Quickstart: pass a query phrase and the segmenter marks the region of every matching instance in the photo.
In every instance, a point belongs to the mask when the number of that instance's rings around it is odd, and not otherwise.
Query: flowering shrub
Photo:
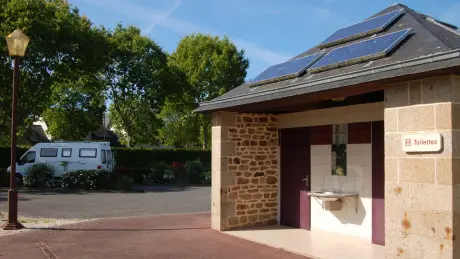
[[[61,180],[61,186],[64,188],[74,189],[78,189],[93,190],[107,188],[108,174],[106,171],[98,170],[78,170],[70,172],[64,174]]]
[[[171,168],[174,170],[181,170],[185,168],[185,164],[183,163],[178,162],[174,162],[171,164]]]
[[[133,190],[134,186],[134,180],[130,177],[124,174],[115,172],[111,173],[101,170],[77,170],[65,174],[62,178],[61,183],[62,187],[72,189],[96,190],[107,189],[127,191]]]
[[[143,175],[144,179],[143,183],[146,184],[152,184],[169,183],[173,182],[175,178],[174,176],[174,172],[170,166],[168,164],[164,163],[155,163],[148,172]]]
[[[25,173],[26,176],[23,177],[23,183],[25,187],[42,188],[50,188],[54,187],[53,177],[54,175],[54,171],[53,167],[47,164],[41,163],[36,163],[27,169]]]

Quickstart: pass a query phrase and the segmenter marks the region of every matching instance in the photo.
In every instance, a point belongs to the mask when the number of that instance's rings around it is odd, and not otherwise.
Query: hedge
[[[164,162],[170,164],[174,162],[178,162],[183,163],[190,161],[198,160],[206,164],[211,164],[211,150],[180,149],[156,149],[152,150],[142,149],[115,148],[111,149],[115,152],[114,153],[116,162],[118,166],[131,167],[142,168],[158,162]]]
[[[184,163],[188,161],[193,161],[198,160],[206,164],[210,164],[211,160],[211,150],[181,149],[155,149],[151,150],[147,149],[135,149],[112,147],[117,165],[126,168],[144,168],[149,166],[154,163],[163,162],[170,164],[176,162]],[[0,168],[7,168],[10,164],[10,147],[0,147]],[[29,149],[24,147],[17,147],[17,160]]]

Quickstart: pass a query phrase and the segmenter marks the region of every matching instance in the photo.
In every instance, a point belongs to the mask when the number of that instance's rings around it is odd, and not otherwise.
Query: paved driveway
[[[271,259],[307,259],[307,258],[277,249],[240,239],[214,231],[209,228],[210,222],[210,215],[206,213],[197,214],[158,216],[127,218],[107,219],[87,222],[49,230],[41,230],[13,235],[0,238],[0,258],[20,258],[37,259],[41,258],[78,259],[87,259],[109,258],[120,259],[124,258],[149,259],[153,258],[164,259],[215,259],[252,259],[256,258]]]
[[[211,191],[210,187],[152,187],[144,193],[62,193],[24,192],[19,194],[19,214],[26,216],[56,218],[97,218],[116,217],[139,216],[199,212],[210,211],[210,201]],[[0,211],[7,212],[7,192],[0,192]]]

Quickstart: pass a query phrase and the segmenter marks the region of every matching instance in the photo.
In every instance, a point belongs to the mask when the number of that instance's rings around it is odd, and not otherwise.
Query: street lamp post
[[[14,58],[13,88],[12,99],[11,133],[11,156],[10,179],[10,188],[8,192],[8,222],[2,228],[6,230],[14,230],[23,228],[23,225],[18,222],[18,193],[16,187],[16,137],[17,132],[16,125],[16,112],[18,88],[20,75],[19,66],[22,57],[24,56],[30,39],[20,30],[16,29],[15,31],[6,37],[10,57]]]

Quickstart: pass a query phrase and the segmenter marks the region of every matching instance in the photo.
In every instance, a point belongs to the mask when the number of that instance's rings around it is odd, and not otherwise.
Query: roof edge
[[[276,92],[281,92],[300,88],[328,83],[357,77],[379,73],[406,67],[410,67],[423,64],[460,57],[460,49],[443,52],[438,53],[398,62],[380,66],[358,70],[353,72],[350,72],[319,79],[296,83],[275,89],[270,89],[256,93],[252,93],[224,98],[216,101],[200,102],[200,108],[209,105],[229,102],[236,99],[245,99],[270,94]]]

